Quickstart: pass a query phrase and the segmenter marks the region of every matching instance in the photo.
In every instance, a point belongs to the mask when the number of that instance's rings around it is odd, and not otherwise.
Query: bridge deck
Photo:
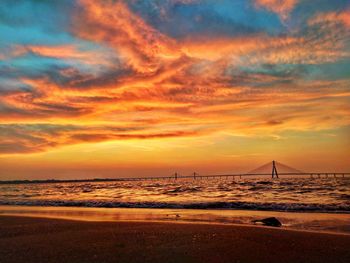
[[[161,180],[166,180],[189,179],[196,180],[221,178],[234,180],[236,178],[252,177],[257,176],[269,176],[271,179],[272,173],[230,173],[228,174],[216,174],[198,175],[200,174],[184,176],[177,175],[177,177],[173,176],[144,177],[138,177],[110,178],[101,178],[89,179],[67,180],[36,180],[30,181],[26,180],[12,181],[0,181],[0,184],[20,184],[43,183],[67,183],[74,182],[78,183],[87,182],[108,182],[131,181],[138,181]],[[350,172],[325,172],[313,172],[311,173],[279,173],[280,176],[308,176],[311,178],[317,177],[318,178],[350,178]]]
[[[271,173],[251,173],[247,174],[243,173],[242,174],[236,173],[238,174],[216,174],[200,175],[196,174],[195,176],[193,175],[184,176],[178,175],[177,177],[173,176],[169,176],[161,177],[163,176],[155,177],[146,177],[124,178],[118,178],[112,180],[115,181],[134,181],[157,180],[166,180],[189,179],[200,179],[223,178],[237,178],[259,176],[270,176],[271,178]],[[313,172],[311,173],[279,173],[280,176],[310,176],[311,178],[315,176],[316,177],[322,177],[322,176],[327,178],[330,177],[345,177],[350,176],[350,172],[338,172],[334,173],[328,172]]]

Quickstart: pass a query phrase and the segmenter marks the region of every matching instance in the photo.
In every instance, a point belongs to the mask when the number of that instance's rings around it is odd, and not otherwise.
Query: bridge
[[[112,179],[118,181],[135,181],[154,180],[169,179],[167,180],[190,179],[196,180],[199,179],[212,179],[216,178],[221,179],[223,178],[230,179],[249,177],[266,176],[277,179],[281,176],[307,176],[311,178],[344,178],[350,176],[350,172],[305,172],[276,161],[272,161],[265,164],[257,168],[246,173],[238,173],[216,174],[200,174],[195,172],[190,175],[182,175],[177,172],[170,176],[147,177],[129,178],[124,178]]]
[[[273,179],[277,179],[281,176],[285,176],[294,177],[301,176],[313,178],[344,178],[350,176],[350,172],[304,172],[289,166],[276,161],[272,161],[265,164],[255,169],[245,173],[238,173],[216,174],[201,174],[194,172],[189,175],[182,175],[176,172],[170,176],[146,177],[137,177],[129,178],[131,177],[117,178],[103,178],[89,179],[67,180],[37,180],[29,181],[25,180],[13,181],[0,181],[0,184],[8,184],[49,183],[76,182],[104,182],[127,181],[136,181],[159,180],[167,180],[190,179],[194,180],[203,179],[230,179],[234,180],[239,178],[240,179],[250,177],[270,177]]]

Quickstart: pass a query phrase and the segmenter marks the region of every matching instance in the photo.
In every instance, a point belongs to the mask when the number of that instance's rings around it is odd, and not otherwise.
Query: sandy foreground
[[[206,224],[139,222],[88,222],[26,217],[0,216],[0,262],[4,263],[11,262],[122,262],[130,263],[135,262],[160,262],[164,263],[171,262],[281,262],[350,262],[350,235],[343,235],[294,231],[260,227]]]

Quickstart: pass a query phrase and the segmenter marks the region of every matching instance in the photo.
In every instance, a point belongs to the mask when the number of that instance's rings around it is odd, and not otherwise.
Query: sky
[[[21,179],[51,179],[171,175],[175,170],[184,175],[193,173],[245,172],[274,159],[303,171],[350,171],[350,2],[346,0],[151,0],[110,1],[86,0],[2,0],[0,4],[0,180]]]

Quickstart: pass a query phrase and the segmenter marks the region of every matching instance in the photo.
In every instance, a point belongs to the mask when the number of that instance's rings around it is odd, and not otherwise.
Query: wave
[[[244,210],[272,211],[293,212],[317,212],[340,213],[350,213],[350,204],[327,204],[293,203],[264,203],[242,202],[208,202],[186,203],[156,202],[125,202],[103,201],[94,201],[48,200],[35,200],[17,201],[13,200],[9,201],[0,200],[0,205],[12,205],[35,206],[54,206],[77,207],[90,207],[113,208],[159,208],[182,209],[221,209]]]

